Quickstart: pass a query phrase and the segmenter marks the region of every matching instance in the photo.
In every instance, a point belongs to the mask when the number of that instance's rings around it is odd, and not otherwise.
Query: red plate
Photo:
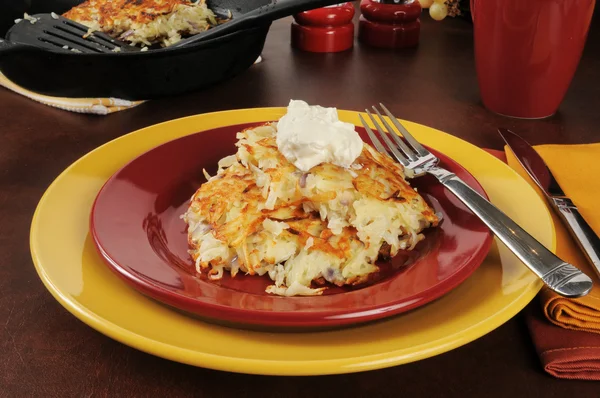
[[[268,277],[239,275],[233,278],[226,275],[221,281],[213,282],[197,275],[187,249],[186,223],[179,218],[185,211],[191,196],[205,180],[202,168],[214,175],[220,158],[235,153],[236,132],[258,124],[254,123],[220,128],[180,138],[157,147],[135,159],[109,179],[96,198],[91,215],[91,231],[95,245],[108,266],[127,283],[142,293],[170,306],[212,321],[243,327],[315,328],[355,324],[388,317],[423,305],[443,295],[458,285],[476,270],[488,252],[492,241],[490,232],[470,211],[432,177],[426,176],[411,181],[419,192],[445,218],[440,226],[426,232],[427,238],[417,246],[413,259],[397,257],[383,267],[382,278],[374,285],[351,289],[332,288],[324,296],[308,297],[279,297],[266,294],[263,289],[271,283]],[[441,160],[442,165],[460,177],[480,193],[485,193],[474,177],[454,161],[432,150]],[[365,140],[364,129],[358,130]]]

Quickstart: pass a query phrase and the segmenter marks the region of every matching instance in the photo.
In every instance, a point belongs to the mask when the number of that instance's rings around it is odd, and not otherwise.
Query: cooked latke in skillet
[[[168,46],[180,41],[182,37],[196,34],[206,30],[219,22],[216,16],[207,6],[204,0],[199,0],[195,2],[183,0],[88,0],[66,12],[63,16],[90,28],[90,32],[101,31],[117,39],[136,45],[149,46],[159,42],[162,46]]]

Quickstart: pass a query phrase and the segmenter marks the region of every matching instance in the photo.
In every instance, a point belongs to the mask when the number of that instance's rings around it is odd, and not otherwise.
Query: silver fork
[[[420,144],[390,112],[384,105],[379,104],[392,123],[405,139],[407,143],[403,141],[377,109],[372,107],[382,124],[367,110],[365,110],[386,146],[381,142],[360,114],[361,121],[376,149],[380,152],[394,158],[407,169],[413,171],[416,176],[431,174],[461,201],[490,228],[490,229],[527,267],[543,280],[546,285],[559,294],[566,297],[580,297],[585,295],[592,289],[592,281],[588,276],[572,265],[560,259],[524,230],[500,210],[471,188],[462,180],[453,173],[438,166],[440,160]]]

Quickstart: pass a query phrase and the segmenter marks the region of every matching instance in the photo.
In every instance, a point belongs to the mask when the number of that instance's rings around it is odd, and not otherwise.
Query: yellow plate
[[[481,267],[459,287],[440,299],[416,310],[379,323],[344,330],[305,334],[251,332],[211,325],[176,312],[148,299],[127,286],[104,265],[96,253],[88,232],[88,219],[93,200],[106,180],[131,159],[164,142],[200,131],[228,125],[278,119],[286,110],[282,108],[263,108],[205,114],[176,120],[145,128],[112,141],[84,156],[61,174],[42,197],[33,219],[30,240],[32,256],[40,278],[58,301],[79,319],[108,336],[132,347],[165,358],[197,366],[236,372],[275,375],[312,375],[356,372],[393,366],[433,356],[463,345],[491,331],[519,312],[538,292],[542,283],[502,246],[495,244]],[[477,178],[493,202],[548,247],[555,250],[554,227],[546,206],[532,188],[509,167],[484,151],[455,137],[421,125],[406,122],[407,127],[421,142],[439,150],[459,162]],[[359,125],[358,112],[340,111],[340,119]]]

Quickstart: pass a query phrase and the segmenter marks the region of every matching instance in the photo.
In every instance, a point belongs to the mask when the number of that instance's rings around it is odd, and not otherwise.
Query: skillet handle
[[[340,0],[274,0],[269,4],[265,5],[213,28],[181,41],[172,47],[179,47],[201,41],[223,36],[246,28],[260,25],[266,23],[301,12],[340,3]]]

